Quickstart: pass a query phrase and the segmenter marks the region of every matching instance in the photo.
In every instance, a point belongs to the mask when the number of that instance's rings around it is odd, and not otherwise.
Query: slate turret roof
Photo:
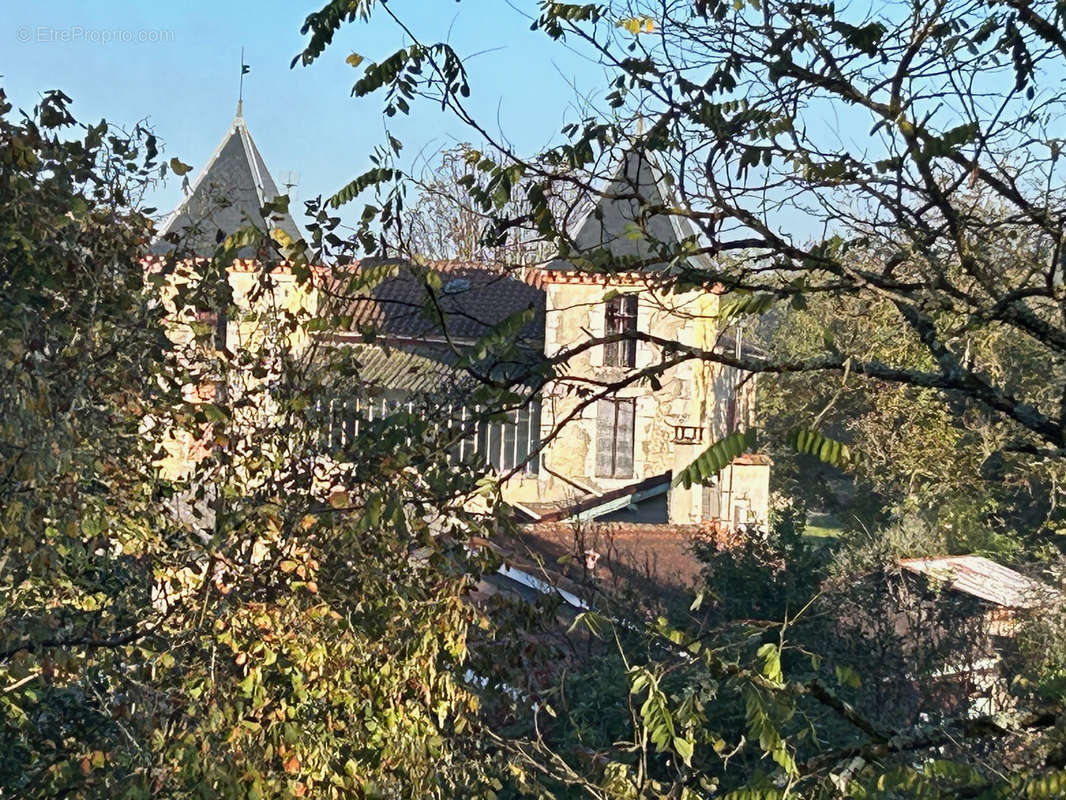
[[[295,240],[301,238],[298,228],[289,213],[272,213],[265,219],[261,208],[280,194],[250,133],[239,105],[237,113],[229,129],[211,158],[191,185],[184,201],[164,223],[153,245],[154,253],[170,252],[175,246],[168,234],[180,237],[182,249],[192,255],[206,257],[212,255],[220,240],[219,233],[227,236],[250,222],[266,232],[279,227]]]
[[[661,269],[666,265],[655,260],[664,249],[668,252],[684,240],[694,236],[696,232],[690,220],[677,213],[669,213],[668,209],[680,208],[665,172],[657,162],[656,157],[637,142],[625,152],[616,170],[584,217],[578,220],[573,230],[573,241],[579,255],[605,251],[611,255],[616,270],[632,263],[634,272]],[[573,269],[573,265],[562,259],[547,264],[548,269],[557,270]],[[700,255],[691,259],[693,267],[706,268],[710,264],[706,256]]]

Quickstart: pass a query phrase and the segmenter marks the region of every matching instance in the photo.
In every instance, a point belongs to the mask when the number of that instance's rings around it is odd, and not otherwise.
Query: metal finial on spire
[[[251,67],[244,62],[244,49],[242,46],[241,51],[241,68],[239,86],[239,96],[236,115],[240,117],[242,116],[243,106],[243,81],[244,75],[248,73]]]

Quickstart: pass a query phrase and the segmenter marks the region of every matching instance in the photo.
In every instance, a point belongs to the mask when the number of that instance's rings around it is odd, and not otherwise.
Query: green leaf
[[[640,669],[635,678],[633,678],[630,689],[630,692],[635,695],[640,693],[647,689],[650,683],[650,676],[645,670]]]
[[[783,673],[781,668],[780,653],[778,646],[772,643],[768,643],[761,646],[757,652],[757,656],[762,663],[761,670],[763,675],[769,680],[779,684],[783,683]]]
[[[181,162],[176,156],[169,161],[170,169],[178,176],[183,176],[192,170],[192,166]]]
[[[1025,787],[1025,796],[1034,800],[1046,798],[1062,798],[1066,792],[1066,772],[1056,771],[1038,777],[1029,781]]]
[[[594,636],[601,639],[603,630],[607,628],[609,624],[605,618],[597,612],[590,611],[586,611],[577,615],[568,629],[568,633],[573,631],[580,626],[583,626]]]
[[[461,369],[476,365],[491,354],[499,355],[511,349],[516,344],[518,336],[525,327],[532,322],[535,316],[535,310],[531,307],[513,313],[509,315],[494,326],[477,340],[467,351],[457,363],[457,368]]]
[[[834,668],[836,678],[839,684],[858,689],[861,685],[861,679],[857,672],[851,668],[845,665],[836,665]]]
[[[702,484],[714,477],[738,456],[754,447],[756,434],[754,428],[731,434],[710,445],[700,456],[676,475],[673,481],[673,486],[683,485],[687,490],[694,484]]]
[[[851,452],[848,446],[817,431],[803,427],[797,427],[790,432],[788,438],[789,445],[799,453],[811,455],[826,463],[838,467],[843,468],[856,464],[857,456]]]
[[[222,246],[224,253],[228,253],[239,250],[244,247],[253,246],[257,244],[262,236],[262,232],[252,225],[247,225],[237,230],[225,239]],[[223,256],[224,261],[230,260]]]
[[[682,759],[686,765],[690,765],[692,756],[694,752],[694,746],[693,742],[685,738],[679,737],[675,737],[673,741],[674,749]]]
[[[778,298],[774,294],[763,292],[755,293],[737,290],[723,296],[719,303],[718,318],[723,320],[744,315],[760,315],[766,312],[776,303]]]
[[[391,169],[382,167],[376,167],[365,172],[353,180],[329,198],[328,203],[330,207],[336,209],[349,202],[368,188],[378,186],[398,177],[399,173]]]

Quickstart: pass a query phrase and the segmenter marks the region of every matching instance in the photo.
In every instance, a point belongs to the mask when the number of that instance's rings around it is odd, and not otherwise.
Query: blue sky
[[[382,98],[352,99],[349,90],[361,72],[343,62],[352,51],[376,61],[405,43],[402,33],[381,14],[369,26],[358,22],[345,27],[316,64],[289,69],[291,58],[303,48],[299,29],[306,14],[320,7],[316,3],[273,0],[186,0],[181,3],[148,3],[131,0],[45,0],[31,4],[0,0],[5,22],[0,53],[0,80],[15,106],[29,109],[44,90],[58,88],[72,97],[78,119],[131,125],[146,117],[166,145],[166,151],[199,169],[223,137],[236,110],[241,46],[251,70],[245,78],[244,117],[278,185],[298,175],[295,201],[333,192],[368,166],[367,155],[383,138]],[[470,106],[496,130],[502,130],[520,150],[531,152],[556,139],[565,120],[574,118],[578,92],[601,96],[605,78],[599,66],[529,30],[532,0],[465,0],[392,0],[391,6],[427,42],[447,38],[468,59],[474,93]],[[473,137],[459,123],[426,104],[417,105],[410,119],[393,118],[388,125],[403,142],[409,158]],[[181,199],[180,185],[173,179],[150,199],[163,212]]]

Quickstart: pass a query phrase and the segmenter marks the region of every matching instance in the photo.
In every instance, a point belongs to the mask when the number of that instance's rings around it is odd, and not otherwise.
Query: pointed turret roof
[[[265,219],[261,208],[280,194],[248,129],[239,103],[237,113],[229,129],[210,159],[192,184],[185,199],[162,226],[153,247],[154,252],[167,252],[175,246],[164,239],[170,232],[182,237],[182,246],[197,256],[211,257],[220,240],[219,232],[227,236],[250,222],[265,231],[281,228],[294,240],[301,238],[298,228],[289,213],[272,213]]]
[[[646,261],[657,256],[662,246],[673,247],[696,233],[688,218],[662,210],[679,206],[665,173],[651,152],[645,149],[638,140],[625,152],[617,168],[596,201],[574,227],[573,241],[578,252],[585,253],[604,249],[620,262],[635,262],[641,265],[638,269],[655,268]],[[556,261],[549,266],[553,269],[568,269],[566,262]],[[637,230],[645,235],[636,235]]]

